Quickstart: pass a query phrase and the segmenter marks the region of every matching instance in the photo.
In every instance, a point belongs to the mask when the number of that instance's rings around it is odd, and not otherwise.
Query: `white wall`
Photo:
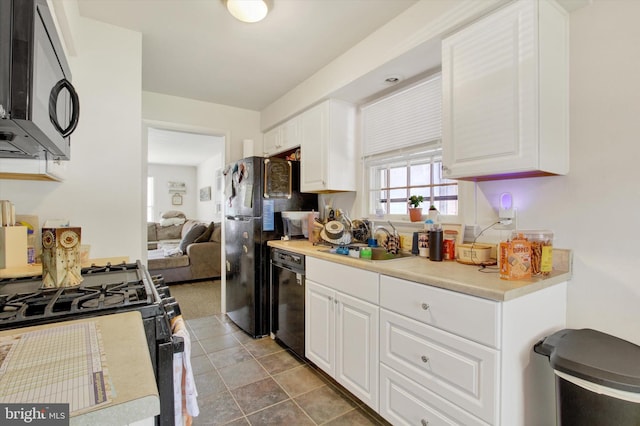
[[[571,158],[570,171],[567,176],[478,183],[478,223],[483,227],[495,219],[498,195],[505,190],[513,193],[518,214],[519,229],[550,229],[554,231],[554,246],[573,249],[574,254],[574,275],[568,287],[568,326],[574,328],[594,328],[640,344],[640,284],[635,267],[638,235],[636,222],[640,208],[640,192],[636,189],[640,177],[638,136],[640,131],[640,57],[637,53],[640,34],[637,18],[640,14],[640,2],[632,0],[597,0],[592,4],[574,11],[570,19],[570,80]]]
[[[568,327],[591,327],[640,344],[640,286],[633,265],[637,235],[635,221],[640,205],[640,193],[635,188],[640,178],[638,136],[640,132],[640,55],[636,54],[640,31],[636,21],[640,13],[640,2],[633,0],[596,0],[591,4],[573,11],[570,18],[570,68],[571,170],[567,176],[485,182],[477,184],[461,182],[462,213],[465,223],[485,227],[497,219],[498,194],[508,190],[514,195],[520,229],[552,229],[555,234],[554,245],[574,251],[573,278],[568,287]],[[430,28],[426,13],[436,12],[452,23],[469,17],[473,2],[430,2],[422,1],[264,110],[261,127],[267,128],[326,96],[388,60],[390,54],[396,54],[440,33],[438,28]],[[352,195],[323,195],[348,209],[352,204]],[[486,232],[493,242],[508,237],[509,231]],[[357,202],[352,215],[358,215]]]
[[[262,142],[262,133],[259,126],[260,112],[232,107],[150,92],[142,92],[142,112],[143,118],[146,122],[153,123],[154,127],[162,127],[163,122],[177,130],[186,130],[206,134],[215,134],[226,137],[226,153],[225,164],[243,158],[243,139],[251,139]]]
[[[80,98],[80,117],[77,129],[71,138],[71,159],[67,167],[67,179],[64,183],[0,180],[0,198],[12,200],[18,213],[39,215],[41,224],[45,219],[68,218],[71,224],[82,227],[82,243],[91,245],[91,257],[128,256],[132,261],[141,257],[141,226],[143,218],[140,135],[141,121],[141,35],[128,30],[107,25],[79,16],[71,3],[66,3],[77,55],[69,57],[73,80]]]
[[[182,166],[158,164],[148,164],[148,176],[154,177],[155,215],[154,221],[159,222],[163,212],[174,210],[182,211],[188,219],[201,219],[198,214],[198,209],[197,205],[199,197],[198,191],[199,185],[198,186],[197,168],[193,166]],[[182,205],[172,205],[172,196],[174,194],[169,193],[168,182],[185,182],[186,192],[182,194]]]
[[[200,201],[198,198],[197,206],[198,218],[205,222],[215,221],[220,223],[222,219],[222,181],[217,179],[218,174],[221,173],[224,165],[222,153],[205,161],[197,167],[197,177],[199,188],[210,186],[211,190],[211,199],[208,201]]]
[[[466,21],[483,13],[503,0],[420,0],[415,4],[320,70],[315,74],[263,110],[261,117],[261,129],[266,130],[320,101],[331,96],[335,92],[379,67],[426,42],[430,41]]]

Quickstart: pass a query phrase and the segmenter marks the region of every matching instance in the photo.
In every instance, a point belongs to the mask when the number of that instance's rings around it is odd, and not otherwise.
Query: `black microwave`
[[[0,158],[44,158],[70,160],[70,136],[78,125],[79,103],[77,92],[71,83],[71,73],[46,0],[0,0]]]

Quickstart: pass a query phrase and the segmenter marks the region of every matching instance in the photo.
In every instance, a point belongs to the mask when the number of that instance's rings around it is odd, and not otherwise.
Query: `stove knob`
[[[152,282],[153,282],[155,286],[161,286],[165,284],[165,281],[163,275],[153,275],[152,277],[151,275]]]
[[[160,286],[156,288],[156,289],[161,299],[168,298],[166,297],[171,297],[171,293],[169,287],[167,286]]]
[[[178,303],[177,302],[173,302],[171,303],[165,304],[165,312],[166,312],[169,319],[170,320],[171,320],[176,317],[181,315],[181,311]]]
[[[170,296],[170,297],[163,298],[162,301],[161,299],[162,304],[166,306],[167,304],[176,303],[176,299],[175,298]]]

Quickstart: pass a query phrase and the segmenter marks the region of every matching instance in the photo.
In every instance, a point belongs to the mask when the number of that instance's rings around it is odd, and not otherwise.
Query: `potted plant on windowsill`
[[[412,222],[418,222],[422,220],[422,209],[419,205],[424,201],[424,197],[420,195],[413,195],[408,198],[409,210],[409,217]]]

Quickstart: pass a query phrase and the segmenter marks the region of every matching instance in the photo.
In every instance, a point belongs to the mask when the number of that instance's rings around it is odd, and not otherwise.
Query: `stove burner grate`
[[[96,313],[105,310],[124,308],[146,305],[153,303],[152,296],[147,291],[142,281],[125,281],[120,282],[65,288],[41,289],[31,292],[8,294],[0,294],[0,323],[21,321],[25,320],[47,318],[72,314],[80,314],[92,312]]]

